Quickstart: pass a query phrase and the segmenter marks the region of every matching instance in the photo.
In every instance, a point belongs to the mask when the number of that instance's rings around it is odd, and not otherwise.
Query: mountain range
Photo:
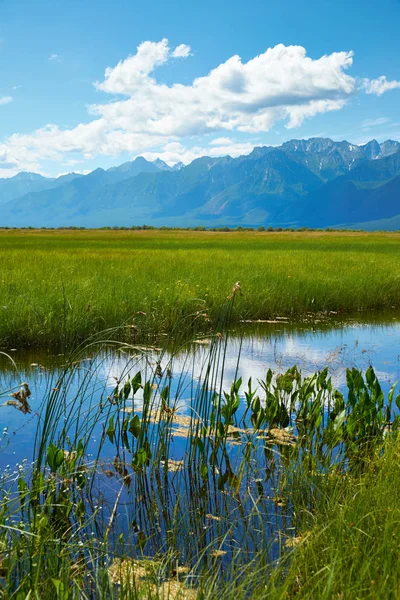
[[[86,175],[72,173],[56,178],[46,178],[34,173],[20,173],[12,178],[0,179],[0,226],[19,227],[39,227],[82,226],[89,227],[147,225],[163,226],[217,226],[352,227],[371,229],[400,229],[400,142],[391,140],[381,143],[374,140],[362,145],[333,141],[327,138],[313,138],[308,140],[291,140],[278,147],[256,147],[249,155],[237,157],[202,157],[185,166],[180,163],[171,167],[159,159],[151,163],[142,157],[107,170],[98,169]]]

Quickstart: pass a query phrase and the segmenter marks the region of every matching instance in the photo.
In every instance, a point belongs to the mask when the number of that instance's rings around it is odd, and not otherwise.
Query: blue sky
[[[10,176],[25,169],[53,176],[74,170],[84,172],[100,166],[106,168],[142,154],[151,160],[159,156],[171,163],[181,160],[186,163],[201,155],[241,154],[249,152],[254,145],[277,145],[288,139],[321,136],[358,143],[373,139],[400,139],[400,71],[399,0],[366,1],[289,0],[278,2],[204,0],[200,2],[154,0],[150,2],[90,0],[0,0],[0,60],[2,76],[0,82],[0,176]]]

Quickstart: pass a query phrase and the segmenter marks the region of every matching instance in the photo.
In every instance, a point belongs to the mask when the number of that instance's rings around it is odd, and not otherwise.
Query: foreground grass
[[[300,542],[291,556],[289,569],[282,583],[271,587],[271,592],[275,588],[273,595],[278,598],[287,597],[310,599],[317,598],[358,599],[365,598],[383,599],[398,598],[400,594],[400,447],[397,443],[388,444],[384,454],[370,461],[364,473],[358,477],[332,476],[318,479],[305,493],[304,482],[299,488],[310,501],[307,507],[298,497],[294,504],[297,508],[301,527]],[[311,489],[313,497],[309,498]]]
[[[19,345],[70,347],[96,332],[125,323],[134,326],[129,332],[135,334],[170,332],[178,319],[189,315],[194,329],[202,329],[215,319],[222,301],[230,292],[232,285],[239,280],[243,290],[236,318],[263,319],[277,315],[298,316],[310,311],[352,311],[386,309],[398,305],[400,289],[400,234],[318,233],[272,233],[151,232],[58,231],[54,232],[0,231],[0,342],[3,348]]]
[[[271,564],[266,550],[260,550],[248,564],[235,565],[235,559],[221,571],[218,558],[209,559],[207,574],[196,580],[196,588],[185,582],[185,570],[182,575],[173,569],[169,581],[164,579],[174,563],[173,553],[161,561],[153,560],[134,560],[127,558],[121,545],[122,558],[116,558],[111,568],[103,569],[107,556],[107,548],[94,540],[86,545],[85,554],[74,548],[73,539],[66,546],[45,534],[44,526],[39,521],[35,531],[36,539],[31,562],[23,561],[26,550],[24,540],[15,543],[8,555],[7,565],[19,565],[20,589],[13,593],[8,586],[0,587],[1,597],[5,599],[25,598],[28,590],[33,589],[37,598],[61,598],[65,600],[83,598],[111,598],[129,600],[141,600],[148,598],[163,600],[211,600],[219,597],[225,600],[244,600],[251,598],[274,600],[292,599],[297,600],[392,600],[400,596],[400,467],[400,449],[398,441],[394,440],[386,444],[385,453],[370,460],[364,472],[357,476],[339,474],[313,480],[304,472],[298,475],[296,483],[299,487],[293,488],[292,509],[297,517],[298,527],[293,538],[293,549],[289,543],[276,564]],[[47,558],[42,562],[36,558],[41,555]],[[78,557],[71,561],[74,554]]]
[[[221,597],[231,600],[250,597],[274,600],[294,599],[299,600],[368,600],[388,600],[400,597],[400,450],[399,441],[387,443],[384,455],[378,455],[367,464],[364,473],[357,476],[333,474],[313,480],[304,473],[298,474],[293,492],[293,510],[297,517],[298,528],[293,539],[293,550],[289,548],[274,566],[268,566],[262,553],[254,559],[238,586],[235,579],[220,590]]]

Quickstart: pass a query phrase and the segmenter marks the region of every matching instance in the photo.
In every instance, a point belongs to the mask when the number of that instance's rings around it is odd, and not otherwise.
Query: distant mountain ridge
[[[47,178],[35,173],[21,172],[13,177],[5,179],[0,179],[0,205],[31,192],[39,192],[48,189],[55,188],[81,176],[80,174],[72,173],[56,178]]]
[[[228,156],[218,158],[202,157],[185,166],[181,164],[170,167],[161,159],[151,162],[142,157],[107,170],[98,169],[86,175],[70,174],[54,179],[49,179],[33,173],[20,173],[11,179],[0,179],[0,226],[25,226],[42,227],[77,226],[94,227],[124,225],[216,226],[228,225],[269,226],[352,226],[358,223],[367,228],[377,228],[381,222],[394,229],[400,221],[400,142],[389,140],[382,143],[372,140],[363,146],[344,142],[335,142],[328,138],[312,138],[308,140],[291,140],[278,147],[257,147],[248,155],[235,158]]]

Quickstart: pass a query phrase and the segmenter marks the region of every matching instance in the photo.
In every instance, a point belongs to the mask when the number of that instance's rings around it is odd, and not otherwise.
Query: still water
[[[0,479],[15,487],[20,471],[28,473],[30,463],[35,457],[35,439],[45,426],[45,410],[51,403],[57,414],[55,426],[58,431],[67,423],[71,437],[77,440],[90,434],[84,457],[86,465],[95,465],[95,477],[84,502],[94,528],[91,534],[101,537],[114,513],[112,538],[116,545],[120,534],[125,535],[125,548],[134,555],[156,556],[174,549],[183,564],[193,565],[199,556],[222,551],[224,564],[228,565],[233,555],[247,562],[259,548],[268,548],[272,558],[278,557],[287,538],[296,534],[289,504],[280,499],[275,475],[279,453],[260,443],[246,462],[246,475],[238,488],[222,479],[229,473],[240,473],[244,450],[243,438],[228,440],[227,450],[217,472],[201,475],[200,465],[193,469],[189,461],[191,441],[187,434],[179,435],[179,426],[168,439],[167,456],[177,462],[187,459],[178,472],[167,472],[154,463],[141,478],[136,474],[132,461],[133,449],[123,443],[123,436],[109,436],[110,413],[114,411],[114,423],[121,433],[125,415],[141,414],[144,389],[139,389],[133,398],[127,397],[123,411],[113,401],[115,388],[140,371],[143,383],[150,379],[155,397],[166,383],[170,389],[170,403],[183,420],[189,416],[199,419],[197,399],[208,367],[212,364],[212,390],[229,390],[233,381],[242,378],[244,388],[251,377],[253,390],[269,369],[278,374],[295,365],[305,376],[328,367],[333,386],[345,388],[347,367],[355,367],[364,371],[372,364],[386,394],[400,376],[400,319],[390,316],[378,322],[361,322],[355,319],[344,322],[311,323],[298,326],[285,322],[270,323],[226,335],[216,344],[207,339],[199,340],[172,354],[170,349],[119,346],[81,355],[66,370],[66,357],[49,353],[22,352],[17,349],[1,349],[9,355],[0,355]],[[31,393],[29,400],[31,412],[26,414],[8,403],[22,382],[28,383]],[[150,440],[159,437],[160,425],[155,418],[149,428]],[[238,413],[239,421],[245,410],[244,395]]]
[[[340,389],[345,385],[347,368],[352,367],[365,370],[372,364],[385,392],[400,378],[400,319],[390,316],[382,322],[366,322],[351,320],[343,323],[319,324],[297,326],[286,323],[260,324],[257,330],[240,338],[233,335],[226,341],[224,363],[219,365],[222,388],[228,391],[234,378],[241,377],[245,385],[251,376],[254,388],[270,367],[276,373],[283,372],[294,364],[306,375],[321,370],[328,365],[333,385]],[[111,393],[115,385],[138,371],[142,371],[142,380],[151,379],[159,364],[164,373],[168,367],[171,385],[171,395],[180,413],[190,415],[191,401],[209,359],[209,340],[205,339],[199,343],[190,345],[172,357],[170,352],[141,348],[132,353],[128,348],[107,351],[96,355],[81,356],[72,369],[68,382],[68,397],[72,398],[81,392],[82,381],[90,375],[90,386],[85,385],[84,395],[86,408],[80,417],[84,420],[101,398]],[[65,358],[59,355],[20,351],[16,349],[4,349],[14,361],[0,354],[0,391],[1,395],[0,420],[0,468],[13,467],[24,459],[31,461],[35,434],[40,422],[39,412],[48,396],[59,384],[58,380],[64,368]],[[12,392],[19,388],[20,382],[29,382],[31,393],[29,400],[32,412],[25,414],[6,404]],[[92,437],[90,449],[94,454],[102,426],[100,422]],[[141,389],[135,397],[135,410],[140,411]]]

